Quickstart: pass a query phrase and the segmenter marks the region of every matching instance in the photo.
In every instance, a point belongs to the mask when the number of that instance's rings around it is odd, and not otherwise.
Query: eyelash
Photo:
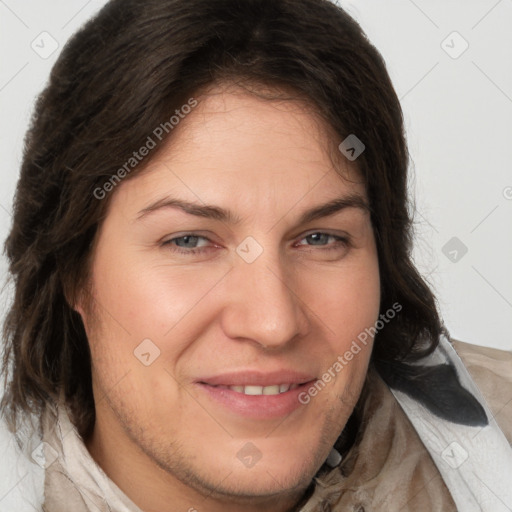
[[[207,237],[196,235],[191,233],[170,239],[166,241],[162,242],[162,246],[169,247],[172,252],[181,254],[194,255],[202,253],[210,249],[212,247],[205,247],[197,249],[182,249],[175,245],[173,247],[173,242],[189,237],[193,237],[210,241]],[[312,235],[326,235],[335,239],[337,243],[326,246],[310,246],[313,247],[319,247],[322,251],[337,250],[346,247],[350,245],[350,237],[344,237],[324,232],[319,231],[310,233],[301,239],[301,241]]]

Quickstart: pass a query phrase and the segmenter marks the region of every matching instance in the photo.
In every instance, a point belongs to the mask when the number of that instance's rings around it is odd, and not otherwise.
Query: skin
[[[236,370],[259,369],[264,372],[286,367],[320,376],[348,349],[359,333],[376,322],[379,312],[380,282],[376,245],[368,211],[351,207],[306,224],[297,224],[301,212],[353,192],[368,200],[354,163],[343,161],[335,170],[327,149],[328,130],[301,102],[264,100],[242,90],[216,87],[197,98],[200,104],[181,122],[166,147],[138,174],[117,186],[93,247],[91,282],[92,308],[81,298],[75,306],[83,317],[91,348],[96,421],[93,433],[85,442],[90,453],[111,479],[145,512],[208,511],[287,511],[299,501],[342,430],[360,394],[371,353],[371,342],[311,401],[282,418],[256,420],[244,418],[213,401],[193,383],[196,378]],[[223,207],[241,218],[238,224],[194,216],[172,207],[158,209],[137,219],[140,211],[166,196]],[[134,350],[147,337],[159,349],[160,355],[147,367],[134,356]],[[248,264],[235,250],[250,235],[264,250],[254,262]],[[260,451],[261,459],[249,469],[236,455],[249,441]],[[350,236],[349,245],[337,243],[336,236]],[[169,241],[190,234],[204,238]]]

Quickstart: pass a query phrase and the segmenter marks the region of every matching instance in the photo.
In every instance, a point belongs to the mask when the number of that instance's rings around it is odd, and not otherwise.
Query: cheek
[[[218,292],[217,283],[221,281],[226,271],[225,266],[209,264],[192,266],[167,264],[161,254],[152,254],[140,249],[129,248],[125,251],[115,250],[122,245],[122,240],[115,240],[115,231],[110,233],[109,242],[98,246],[93,271],[94,294],[101,310],[102,321],[110,333],[112,351],[128,347],[127,356],[133,358],[133,351],[143,339],[149,338],[158,343],[173,338],[173,352],[179,352],[185,348],[185,340],[194,338],[220,311],[229,294],[224,291],[222,297]],[[352,340],[367,327],[374,324],[379,312],[380,292],[378,262],[374,251],[360,251],[349,258],[337,268],[329,268],[316,265],[297,267],[297,272],[292,274],[292,285],[305,308],[310,310],[311,321],[316,323],[319,319],[331,341],[321,352],[343,353]]]
[[[142,393],[147,396],[165,396],[172,400],[176,391],[173,377],[180,378],[174,365],[184,351],[188,350],[215,315],[217,303],[208,296],[224,272],[207,272],[173,267],[160,263],[153,263],[141,254],[129,257],[117,254],[115,259],[100,253],[93,273],[94,295],[98,306],[97,317],[92,318],[97,327],[88,337],[97,374],[105,388],[125,389],[126,396],[131,396],[132,401]],[[145,404],[139,404],[140,408],[149,406],[152,400]],[[122,379],[122,386],[116,383]],[[130,377],[124,377],[128,371]]]
[[[153,257],[135,251],[127,256],[118,254],[116,258],[107,258],[100,253],[94,274],[95,292],[99,302],[108,313],[106,322],[120,324],[132,339],[150,337],[162,338],[189,314],[214,285],[218,278],[218,272],[201,272],[196,269],[181,267],[173,267]],[[115,266],[110,262],[116,261]]]
[[[304,288],[303,295],[306,299],[305,303],[311,306],[312,310],[322,319],[330,336],[332,336],[334,346],[338,351],[343,349],[349,339],[354,338],[367,327],[373,326],[379,315],[380,303],[380,278],[377,258],[368,257],[348,264],[340,271],[331,275],[324,275],[322,279],[317,281],[313,279],[308,281],[308,285]]]
[[[374,253],[370,253],[355,259],[338,274],[330,279],[323,279],[322,292],[309,296],[318,298],[314,310],[319,312],[325,326],[326,339],[323,354],[323,373],[317,388],[329,390],[325,394],[318,389],[311,391],[322,395],[326,401],[333,400],[337,403],[339,398],[343,396],[342,403],[355,405],[366,374],[373,344],[373,328],[379,316],[380,304],[380,278],[378,261]]]

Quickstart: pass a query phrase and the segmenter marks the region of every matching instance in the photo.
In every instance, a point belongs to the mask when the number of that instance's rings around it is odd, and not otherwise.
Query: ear
[[[84,316],[84,309],[81,301],[76,301],[72,307],[73,310],[79,314],[82,318],[83,320]]]
[[[88,311],[91,311],[89,306],[91,298],[89,291],[83,288],[78,290],[73,296],[73,301],[67,304],[72,304],[70,307],[81,316],[85,324],[85,319]]]
[[[86,308],[85,305],[84,296],[86,292],[83,286],[79,288],[73,284],[67,283],[61,281],[63,294],[66,302],[69,307],[74,311],[78,313],[83,319]]]
[[[73,292],[65,294],[66,302],[71,310],[79,315],[81,323],[87,334],[88,339],[91,327],[91,323],[94,323],[93,300],[88,290],[81,288]]]

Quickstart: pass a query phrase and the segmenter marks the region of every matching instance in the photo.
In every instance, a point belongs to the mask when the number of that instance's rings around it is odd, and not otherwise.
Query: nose
[[[303,300],[299,295],[298,284],[293,273],[285,269],[278,254],[273,254],[267,249],[254,262],[248,263],[237,257],[234,267],[227,277],[226,301],[222,317],[223,330],[229,338],[250,340],[266,349],[278,349],[300,336],[304,336],[308,330],[308,318]]]

